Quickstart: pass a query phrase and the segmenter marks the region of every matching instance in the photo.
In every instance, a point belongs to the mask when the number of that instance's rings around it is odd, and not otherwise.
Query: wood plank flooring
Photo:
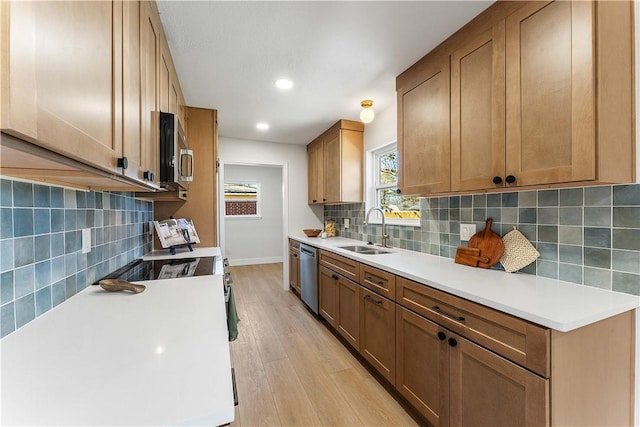
[[[231,267],[234,293],[240,319],[238,339],[230,344],[239,400],[234,426],[363,426],[411,426],[417,423],[387,391],[360,363],[329,330],[306,309],[298,297],[282,288],[282,263]]]

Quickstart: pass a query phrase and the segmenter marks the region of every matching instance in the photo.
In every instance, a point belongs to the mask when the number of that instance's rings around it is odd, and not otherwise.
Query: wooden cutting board
[[[487,263],[489,262],[489,258],[480,255],[480,249],[461,246],[460,245],[457,249],[455,257],[454,262],[462,265],[466,265],[470,266],[477,267],[479,262]]]
[[[489,268],[498,263],[504,252],[504,244],[500,236],[491,230],[493,219],[489,217],[486,221],[486,225],[485,229],[473,235],[469,240],[468,247],[473,248],[479,248],[481,256],[489,258],[489,262],[483,262],[481,259],[476,266],[483,268]]]

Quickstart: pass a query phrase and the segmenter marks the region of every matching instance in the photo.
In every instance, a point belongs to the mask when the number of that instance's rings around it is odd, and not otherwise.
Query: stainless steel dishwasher
[[[314,313],[318,314],[318,259],[317,248],[301,243],[300,246],[300,276],[301,296],[302,300]]]

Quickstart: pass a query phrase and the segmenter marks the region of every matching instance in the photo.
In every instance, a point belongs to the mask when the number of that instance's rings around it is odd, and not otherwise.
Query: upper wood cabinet
[[[507,187],[584,185],[633,182],[635,173],[634,139],[633,2],[556,1],[552,2],[497,2],[397,78],[398,104],[398,143],[400,155],[400,187],[405,194],[427,194],[466,191],[482,191]],[[450,117],[434,107],[439,95],[441,108],[450,101]],[[437,91],[446,85],[450,76],[450,97]],[[451,173],[447,172],[449,148]],[[445,70],[450,60],[450,75]],[[450,122],[450,145],[447,130]]]
[[[28,160],[11,152],[2,158],[2,167],[9,175],[87,188],[133,188],[151,190],[158,188],[158,134],[157,113],[160,107],[161,60],[169,64],[167,108],[184,117],[183,98],[166,42],[155,2],[143,1],[45,2],[13,1],[0,3],[2,57],[0,126],[3,133],[13,135],[33,147],[24,149],[31,155]],[[42,147],[87,168],[83,174],[63,166],[54,166],[44,170],[38,156]],[[99,176],[101,180],[91,179],[91,174]]]
[[[112,42],[121,34],[122,3],[108,1],[88,2],[16,2],[2,2],[2,45],[2,110],[1,125],[2,131],[72,158],[112,171],[117,171],[117,158],[121,157],[122,143],[115,125],[119,123],[118,110],[113,108],[120,96],[121,69],[118,67],[122,46]]]
[[[446,192],[450,190],[450,67],[448,55],[436,55],[425,61],[420,69],[420,81],[404,81],[398,88],[398,139],[399,167],[398,188],[404,194],[425,194]]]
[[[307,146],[308,160],[308,198],[309,204],[359,202],[363,201],[363,140],[364,124],[354,121],[340,120]]]

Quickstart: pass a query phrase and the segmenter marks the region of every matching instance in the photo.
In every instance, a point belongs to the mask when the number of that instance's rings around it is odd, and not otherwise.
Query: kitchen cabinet
[[[354,349],[359,350],[361,338],[360,331],[361,323],[359,293],[359,285],[354,282],[337,274],[337,307],[336,330]]]
[[[360,318],[360,341],[359,352],[390,384],[394,385],[396,380],[395,322],[396,318],[396,306],[394,302],[371,291],[359,285]]]
[[[423,78],[420,82],[408,81],[398,82],[398,139],[397,143],[399,160],[398,188],[403,195],[442,193],[450,191],[450,64],[448,55],[436,55],[425,60],[420,74]]]
[[[335,273],[324,266],[320,266],[319,271],[318,283],[319,289],[319,315],[330,325],[335,329],[337,327],[338,309],[338,282],[339,276]]]
[[[513,425],[536,426],[548,424],[546,400],[549,392],[549,381],[493,353],[402,307],[397,308],[397,353],[398,357],[397,390],[434,426],[463,425],[471,419],[476,425],[508,426]]]
[[[156,114],[160,105],[159,93],[161,48],[166,42],[155,2],[142,1],[52,2],[2,2],[0,10],[3,27],[2,38],[8,54],[2,56],[2,71],[0,124],[3,134],[3,172],[11,176],[89,189],[130,190],[158,190],[157,128]],[[161,56],[170,66],[169,86],[176,96],[169,97],[169,107],[180,113],[183,100],[169,51],[165,48]]]
[[[290,239],[289,242],[289,282],[290,288],[294,290],[299,294],[301,293],[300,282],[300,244],[298,241]]]
[[[111,171],[117,171],[117,158],[121,157],[122,141],[116,137],[117,109],[112,109],[122,76],[119,66],[122,45],[112,43],[121,30],[122,3],[109,1],[91,2],[17,2],[2,2],[3,25],[2,86],[2,107],[1,127],[4,132],[77,160]]]
[[[363,202],[363,139],[364,125],[358,121],[340,120],[307,146],[308,160],[308,198],[309,204],[323,204],[354,202]]]
[[[406,194],[429,194],[450,192],[500,190],[506,188],[588,185],[632,182],[635,178],[633,72],[633,2],[554,2],[497,2],[403,73],[397,77],[398,111],[398,140],[400,168],[399,188]],[[448,127],[450,117],[450,141]]]
[[[307,147],[308,171],[308,204],[320,204],[324,202],[324,149],[322,137],[320,137],[311,142]]]

